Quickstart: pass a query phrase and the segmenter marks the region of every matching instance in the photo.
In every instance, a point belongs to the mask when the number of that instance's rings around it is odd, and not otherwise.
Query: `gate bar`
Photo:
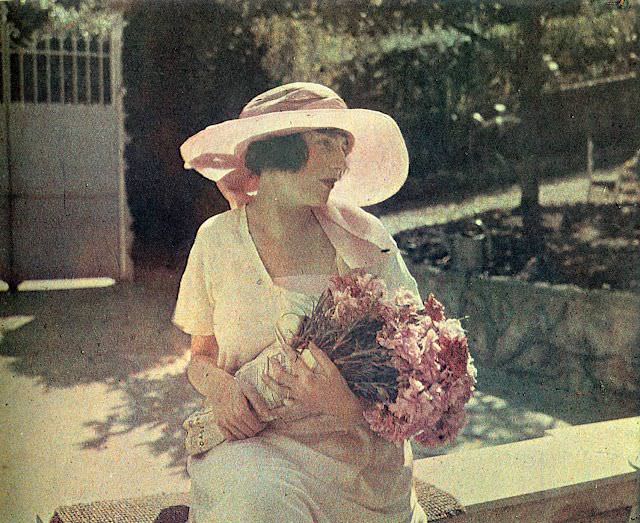
[[[38,96],[38,85],[39,81],[38,76],[38,65],[36,43],[34,43],[33,46],[32,60],[33,82],[33,103],[35,104],[39,103]]]
[[[122,44],[123,22],[122,17],[120,13],[118,21],[114,26],[110,35],[110,48],[111,102],[116,110],[118,125],[118,154],[119,202],[119,266],[120,272],[119,276],[121,280],[130,280],[133,275],[133,270],[128,253],[129,223],[129,214],[126,189],[125,174],[126,169],[124,155],[126,136],[124,121],[123,97],[125,90],[122,84]]]
[[[65,67],[64,69],[65,54],[63,53],[64,49],[64,43],[65,37],[61,35],[58,39],[58,44],[59,58],[60,60],[59,64],[60,86],[60,103],[64,105],[66,103],[65,96]]]
[[[17,291],[17,276],[15,272],[15,240],[13,230],[14,217],[15,211],[13,179],[12,174],[10,118],[11,96],[10,51],[10,40],[7,27],[7,16],[8,10],[6,5],[3,2],[0,6],[0,40],[2,47],[2,68],[4,123],[6,135],[5,145],[7,172],[7,177],[8,193],[7,198],[8,214],[7,218],[8,222],[8,266],[6,270],[6,274],[1,275],[9,286],[9,290],[13,292]]]

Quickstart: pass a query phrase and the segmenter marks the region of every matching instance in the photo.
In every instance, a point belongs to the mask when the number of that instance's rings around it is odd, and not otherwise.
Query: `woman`
[[[379,112],[350,108],[331,90],[318,84],[294,83],[273,89],[249,101],[238,119],[211,126],[192,137],[180,148],[186,165],[215,181],[231,205],[231,210],[208,219],[198,231],[180,286],[173,322],[192,336],[192,358],[187,372],[191,382],[213,408],[226,442],[188,461],[191,489],[190,522],[423,522],[427,520],[412,491],[412,455],[408,441],[401,449],[372,433],[362,415],[362,406],[323,352],[312,349],[319,366],[313,371],[299,359],[289,373],[275,365],[263,381],[289,399],[285,406],[270,411],[255,391],[241,389],[232,374],[274,341],[276,324],[283,314],[308,307],[327,286],[329,275],[361,267],[384,278],[390,291],[403,286],[418,294],[417,284],[407,270],[397,246],[379,221],[359,207],[382,201],[395,193],[406,179],[408,164],[406,145],[393,119]]]

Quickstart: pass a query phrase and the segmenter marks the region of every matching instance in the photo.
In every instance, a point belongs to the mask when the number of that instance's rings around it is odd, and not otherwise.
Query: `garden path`
[[[402,231],[424,226],[452,221],[494,209],[511,209],[519,206],[520,194],[519,186],[514,186],[509,189],[490,194],[483,194],[459,202],[410,207],[406,205],[407,209],[384,212],[372,207],[370,211],[378,216],[392,235]],[[542,183],[540,191],[540,204],[545,205],[558,205],[569,204],[586,201],[589,188],[589,180],[583,173],[574,176]],[[595,171],[594,178],[599,179],[610,179],[616,176],[619,167],[612,169]]]

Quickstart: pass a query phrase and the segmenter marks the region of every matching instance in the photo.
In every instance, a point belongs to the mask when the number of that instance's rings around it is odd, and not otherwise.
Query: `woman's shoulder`
[[[204,244],[218,243],[222,242],[226,243],[231,240],[235,240],[240,231],[240,210],[236,208],[215,215],[208,218],[200,225],[196,234],[196,241]]]
[[[209,277],[215,279],[236,272],[242,265],[246,256],[246,249],[242,234],[242,226],[238,209],[233,209],[210,217],[203,222],[198,229],[192,248],[192,253],[199,258]]]
[[[397,244],[380,219],[374,215],[357,206],[341,202],[335,202],[329,208],[329,214],[338,224],[351,233],[376,245],[383,250],[397,251]]]

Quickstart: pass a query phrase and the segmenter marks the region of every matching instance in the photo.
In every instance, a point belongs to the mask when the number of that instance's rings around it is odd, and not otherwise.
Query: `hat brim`
[[[365,109],[314,109],[268,113],[248,118],[231,120],[208,127],[186,140],[180,149],[187,170],[192,168],[191,162],[204,154],[227,155],[242,159],[249,143],[264,136],[285,134],[321,128],[335,128],[347,131],[354,137],[353,146],[347,158],[348,170],[331,191],[330,200],[347,203],[361,207],[375,204],[387,199],[399,190],[407,179],[409,160],[405,142],[395,121],[389,116],[381,112]],[[238,166],[210,167],[199,166],[196,170],[205,177],[216,182],[235,170]]]

